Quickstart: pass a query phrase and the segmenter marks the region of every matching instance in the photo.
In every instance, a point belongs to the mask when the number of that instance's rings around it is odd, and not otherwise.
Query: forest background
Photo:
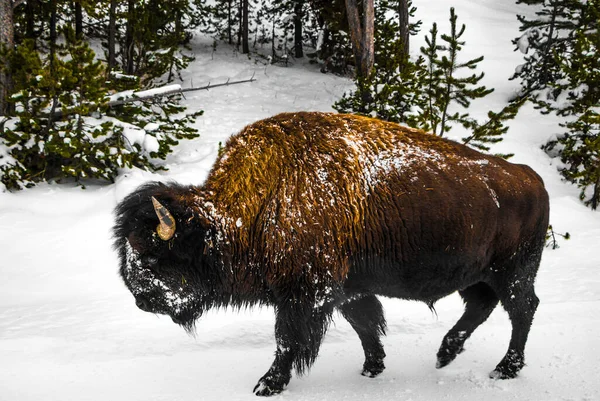
[[[526,102],[532,102],[541,113],[562,116],[562,131],[541,145],[551,157],[560,159],[559,173],[581,188],[580,199],[595,210],[600,202],[600,65],[599,0],[517,0],[534,8],[536,19],[519,16],[520,30],[513,39],[516,48],[526,55],[511,79],[519,80],[522,88],[500,110],[490,110],[486,119],[471,118],[468,109],[473,100],[483,98],[495,90],[479,84],[485,73],[477,68],[484,56],[463,60],[465,25],[450,7],[450,32],[438,32],[438,22],[432,25],[418,54],[410,52],[411,38],[423,29],[410,0],[242,0],[104,1],[70,0],[0,0],[0,183],[8,190],[30,187],[42,181],[85,183],[95,179],[113,183],[121,169],[135,167],[155,171],[166,168],[162,162],[180,140],[198,137],[192,124],[203,112],[186,113],[181,103],[181,73],[194,59],[188,48],[195,31],[213,36],[213,51],[226,45],[262,64],[285,64],[305,58],[319,65],[322,72],[353,77],[356,87],[333,105],[337,111],[359,113],[409,125],[442,136],[457,125],[468,131],[461,141],[480,150],[489,152],[490,144],[500,142],[509,122]]]

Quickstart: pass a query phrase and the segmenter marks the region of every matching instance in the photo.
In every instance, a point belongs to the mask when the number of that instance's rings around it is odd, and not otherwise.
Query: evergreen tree
[[[203,6],[204,14],[201,25],[202,31],[215,37],[215,39],[226,41],[228,44],[233,45],[239,28],[241,17],[239,13],[238,1],[230,0],[215,0],[213,4]]]
[[[578,26],[572,33],[571,40],[566,43],[566,51],[562,53],[554,53],[553,61],[561,78],[559,81],[550,82],[546,85],[545,92],[562,94],[558,97],[546,96],[543,101],[537,100],[546,112],[552,111],[568,120],[560,125],[567,130],[543,147],[551,155],[560,157],[562,163],[561,172],[566,179],[577,184],[581,189],[580,198],[594,210],[600,203],[600,60],[598,56],[600,49],[600,0],[588,1],[583,7],[578,7],[570,10],[572,22]]]
[[[172,81],[194,58],[183,51],[191,36],[190,30],[198,24],[197,12],[187,0],[168,1],[150,0],[143,2],[137,2],[129,0],[126,9],[121,10],[121,20],[126,31],[118,30],[117,36],[121,45],[119,54],[122,61],[123,70],[130,75],[135,75],[142,78],[142,85],[147,86],[157,82],[157,78],[161,77],[167,82]]]
[[[411,119],[411,114],[416,106],[422,104],[424,100],[419,87],[423,74],[423,59],[419,58],[413,63],[404,49],[405,45],[403,38],[399,34],[401,30],[401,22],[399,12],[400,4],[406,0],[382,0],[376,3],[375,12],[375,62],[373,72],[367,77],[363,79],[356,79],[356,91],[344,95],[333,107],[340,112],[353,112],[395,122],[406,122]],[[415,24],[411,24],[409,31],[412,36],[418,32],[420,21]],[[416,8],[410,6],[410,16],[414,15]]]
[[[270,8],[267,8],[267,13],[273,15],[273,31],[279,33],[273,35],[274,42],[279,37],[278,46],[273,45],[273,50],[279,50],[285,59],[289,54],[296,58],[300,58],[304,56],[305,29],[310,23],[308,3],[304,0],[272,0]],[[273,58],[277,56],[274,51]]]
[[[576,119],[563,125],[568,131],[547,144],[545,148],[548,152],[558,147],[560,159],[565,164],[561,169],[561,173],[567,180],[576,184],[581,189],[580,198],[586,205],[596,210],[600,204],[600,104],[594,108],[590,108]]]
[[[188,126],[198,114],[176,118],[184,109],[176,104],[176,99],[161,100],[156,106],[130,105],[107,109],[108,93],[118,86],[114,81],[106,81],[104,65],[98,61],[87,43],[76,39],[73,31],[67,28],[65,32],[65,45],[58,48],[57,54],[41,57],[31,39],[17,47],[12,65],[21,66],[14,73],[16,85],[12,99],[17,105],[17,117],[8,122],[0,138],[0,148],[5,148],[7,154],[0,161],[0,180],[8,189],[17,189],[40,181],[72,179],[79,183],[90,178],[113,182],[119,169],[133,166],[151,170],[162,169],[158,159],[164,159],[179,139],[197,137],[197,132]],[[129,89],[138,89],[139,80],[129,81]]]
[[[514,41],[518,49],[525,53],[525,63],[517,68],[514,77],[521,79],[522,97],[531,100],[542,113],[554,113],[566,119],[560,125],[567,130],[543,146],[547,153],[562,160],[560,171],[566,179],[578,185],[581,189],[580,195],[585,204],[596,209],[600,203],[600,123],[598,115],[600,108],[600,61],[598,57],[600,46],[600,36],[598,27],[600,19],[600,0],[581,1],[577,0],[536,0],[532,2],[538,7],[537,18],[532,20],[520,17],[522,35]]]
[[[515,73],[511,79],[521,79],[522,95],[535,102],[539,99],[543,102],[546,98],[555,99],[560,95],[560,91],[547,92],[542,95],[538,91],[546,89],[548,84],[558,81],[562,74],[558,65],[555,61],[555,54],[566,52],[574,38],[573,33],[579,24],[578,18],[574,18],[574,14],[580,14],[582,9],[586,7],[585,2],[578,0],[521,0],[516,3],[524,3],[532,5],[539,9],[535,12],[537,18],[532,20],[520,15],[516,16],[521,24],[520,29],[523,33],[520,37],[513,40],[518,50],[525,54],[524,58],[525,62],[517,67]]]
[[[489,144],[497,143],[502,140],[501,136],[507,132],[508,128],[504,123],[514,118],[524,103],[524,99],[518,99],[511,102],[499,112],[489,111],[487,121],[479,122],[467,113],[462,113],[458,111],[452,112],[457,107],[468,109],[472,100],[482,98],[494,91],[484,86],[477,86],[479,82],[484,76],[483,72],[460,77],[462,70],[476,70],[479,62],[483,61],[483,56],[463,62],[459,61],[459,54],[466,42],[459,40],[464,34],[466,27],[463,23],[457,30],[457,16],[453,8],[450,8],[450,34],[443,34],[439,36],[443,44],[438,44],[437,36],[438,32],[435,22],[430,32],[430,36],[426,38],[426,45],[420,49],[426,61],[426,70],[424,77],[425,107],[413,118],[408,122],[413,126],[435,133],[442,136],[451,129],[453,125],[460,124],[471,133],[462,139],[464,143],[482,151],[490,151]],[[513,154],[498,154],[497,156],[508,158]]]
[[[395,15],[390,11],[397,10],[400,2],[390,1],[381,1],[376,9],[376,60],[374,72],[366,80],[356,80],[356,91],[346,95],[333,106],[339,112],[352,112],[373,116],[390,121],[400,122],[443,136],[453,125],[460,124],[470,132],[462,141],[478,150],[489,151],[489,144],[500,141],[502,135],[509,129],[504,123],[514,117],[525,100],[513,101],[499,112],[489,111],[487,121],[479,122],[467,113],[451,112],[457,107],[468,109],[472,100],[484,97],[494,90],[477,84],[484,77],[483,73],[464,76],[462,70],[475,70],[483,56],[462,63],[459,56],[465,42],[460,40],[465,30],[465,24],[457,30],[457,17],[453,9],[450,10],[450,34],[439,34],[436,22],[425,39],[426,45],[421,48],[421,57],[412,62],[403,51],[403,41],[397,32],[401,23],[399,12]],[[410,32],[414,34],[419,25],[410,25]],[[506,158],[512,155],[498,155]]]
[[[477,68],[477,64],[483,60],[483,56],[463,62],[459,62],[459,54],[466,42],[459,40],[464,34],[466,27],[463,23],[457,30],[457,17],[454,8],[450,8],[450,34],[442,34],[440,38],[445,44],[437,45],[437,29],[435,25],[430,32],[432,38],[427,38],[428,47],[420,49],[426,58],[427,68],[427,74],[425,78],[427,83],[428,111],[415,120],[416,123],[431,130],[441,136],[451,129],[451,123],[458,123],[467,128],[471,128],[474,122],[467,113],[462,114],[458,112],[451,113],[451,106],[458,105],[466,109],[472,100],[484,97],[491,93],[494,89],[489,89],[484,86],[476,86],[484,76],[484,72],[464,77],[459,77],[461,69],[473,70]],[[437,56],[441,53],[441,57]]]
[[[504,123],[515,118],[520,109],[527,100],[523,98],[512,101],[499,112],[488,111],[488,119],[483,124],[473,119],[467,126],[472,134],[462,138],[463,143],[484,152],[488,152],[491,148],[487,145],[502,141],[502,136],[508,131],[508,127]],[[495,154],[498,156],[507,159],[513,156],[513,154]]]
[[[443,48],[437,43],[438,35],[437,23],[434,22],[428,36],[425,36],[426,46],[420,48],[421,54],[427,62],[423,61],[424,69],[422,76],[422,88],[424,99],[419,113],[411,120],[411,125],[429,132],[435,130],[441,121],[441,103],[437,103],[437,99],[442,97],[441,88],[439,84],[442,80],[443,72],[435,61],[439,60],[439,52]]]
[[[349,37],[347,33],[349,29],[344,0],[310,0],[310,11],[308,14],[311,24],[312,29],[305,29],[306,36],[310,38],[309,41],[315,49],[314,53],[306,54],[312,59],[320,64],[322,73],[330,72],[341,75],[347,75],[350,71],[350,67],[354,62],[354,57]]]

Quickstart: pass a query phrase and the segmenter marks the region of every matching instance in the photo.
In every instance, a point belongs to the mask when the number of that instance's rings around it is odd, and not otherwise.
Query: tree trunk
[[[242,14],[242,54],[249,54],[249,17],[249,0],[242,0],[243,5]]]
[[[594,185],[593,191],[593,195],[590,204],[592,210],[596,210],[598,206],[600,203],[600,176],[599,176]]]
[[[51,73],[53,73],[54,63],[54,58],[56,51],[57,32],[56,28],[57,18],[57,3],[56,5],[57,0],[50,0],[50,23],[49,27],[50,33],[49,41],[50,57],[50,65]]]
[[[126,29],[124,48],[122,50],[123,58],[123,62],[125,69],[126,74],[132,75],[134,72],[134,31],[133,33],[135,23],[134,18],[135,4],[135,0],[128,0],[127,22]]]
[[[402,49],[405,56],[408,58],[410,53],[409,42],[409,11],[408,6],[409,0],[400,0],[399,3],[398,16],[399,14],[399,34],[402,45]]]
[[[228,0],[227,4],[228,10],[228,19],[227,30],[228,44],[232,45],[233,44],[232,31],[233,18],[232,17],[232,4],[233,0]]]
[[[11,0],[0,0],[0,46],[5,50],[14,50],[14,32],[13,9],[13,5]],[[12,77],[10,70],[9,54],[0,58],[0,117],[11,113],[11,107],[8,98],[13,86]]]
[[[50,0],[50,8],[50,39],[49,48],[50,52],[49,57],[49,65],[50,73],[53,82],[56,78],[56,67],[55,62],[57,34],[56,28],[57,16],[57,7],[56,0]],[[54,121],[53,117],[55,113],[58,102],[58,96],[57,92],[58,88],[55,85],[52,92],[51,110],[44,132],[44,137],[47,138]]]
[[[275,43],[276,39],[275,30],[275,19],[273,19],[272,24],[272,44],[271,48],[272,52],[271,56],[272,58],[272,63],[274,63],[276,59],[276,47]]]
[[[237,48],[238,52],[242,42],[243,20],[243,4],[244,0],[238,0],[238,21],[237,42]]]
[[[35,39],[35,28],[34,30],[35,25],[34,2],[33,0],[30,0],[25,2],[26,28],[26,38],[31,39]]]
[[[304,0],[296,0],[294,6],[294,54],[295,58],[303,58],[303,27],[302,23],[303,15],[303,8]]]
[[[552,75],[549,71],[550,71],[549,65],[549,58],[551,58],[551,51],[553,43],[555,40],[554,36],[554,32],[556,27],[556,19],[559,12],[559,4],[555,3],[552,10],[551,19],[549,26],[548,38],[544,47],[542,50],[542,66],[539,80],[542,87],[546,87],[547,83],[551,81]]]
[[[345,0],[351,39],[356,65],[356,72],[359,79],[368,77],[372,70],[374,63],[374,0],[363,0],[362,19],[361,23],[361,14],[356,0]]]
[[[175,33],[174,31],[175,41],[171,44],[174,48],[182,43],[182,30],[183,32],[182,23],[182,14],[181,9],[177,9],[175,19]],[[172,82],[174,77],[175,65],[175,61],[176,55],[172,54],[170,58],[170,62],[169,71],[168,75],[167,82]]]
[[[79,40],[83,39],[83,13],[82,6],[80,1],[75,1],[74,5],[75,21],[75,30],[76,38]]]
[[[117,0],[110,0],[109,16],[108,37],[108,68],[109,72],[113,70],[116,65],[116,14]]]

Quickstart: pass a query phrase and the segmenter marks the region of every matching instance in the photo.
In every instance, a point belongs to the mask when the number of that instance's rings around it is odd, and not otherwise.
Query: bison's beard
[[[199,306],[201,296],[179,275],[165,276],[160,276],[151,270],[143,267],[140,255],[130,245],[126,240],[121,273],[126,285],[135,298],[144,300],[142,311],[170,316],[175,323],[181,325],[188,333],[193,335],[195,330],[195,321],[202,315],[202,310]]]
[[[185,310],[174,314],[170,315],[173,322],[179,325],[190,335],[195,337],[196,331],[196,321],[201,315],[200,311],[190,310]]]

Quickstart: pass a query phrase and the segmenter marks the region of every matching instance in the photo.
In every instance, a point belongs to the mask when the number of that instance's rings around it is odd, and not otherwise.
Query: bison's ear
[[[154,208],[157,215],[159,219],[159,224],[156,230],[158,235],[162,240],[167,241],[171,239],[174,236],[176,228],[175,220],[167,208],[162,205],[155,197],[151,197]]]

